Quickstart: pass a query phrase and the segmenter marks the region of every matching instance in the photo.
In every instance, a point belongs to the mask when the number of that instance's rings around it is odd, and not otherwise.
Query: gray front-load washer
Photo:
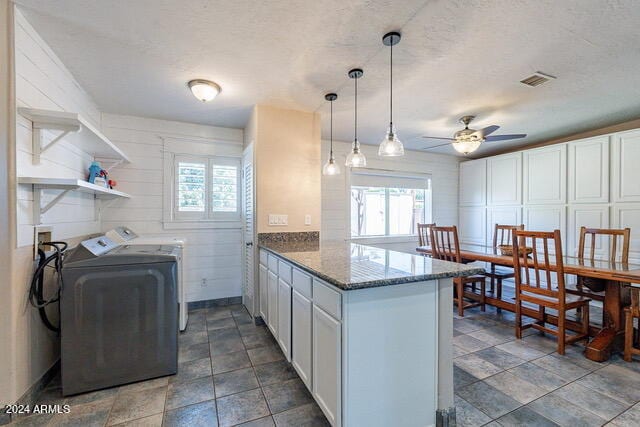
[[[62,387],[64,396],[177,373],[178,331],[177,266],[173,246],[153,245],[120,246],[103,236],[83,242],[65,256],[63,270],[63,284],[60,303],[61,317],[61,341]]]

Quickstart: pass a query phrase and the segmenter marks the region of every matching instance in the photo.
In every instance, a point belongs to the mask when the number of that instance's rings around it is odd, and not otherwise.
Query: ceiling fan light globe
[[[331,156],[327,161],[323,167],[323,175],[328,176],[337,175],[341,173],[339,165],[335,162],[335,160],[333,156]]]
[[[402,142],[398,139],[394,128],[390,126],[384,139],[379,146],[378,155],[384,157],[396,157],[404,155],[404,148]]]
[[[475,151],[479,148],[482,143],[482,140],[464,140],[462,141],[454,141],[452,144],[453,148],[458,152],[466,155],[471,153]]]

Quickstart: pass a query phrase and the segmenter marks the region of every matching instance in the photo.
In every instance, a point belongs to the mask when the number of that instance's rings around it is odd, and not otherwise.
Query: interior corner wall
[[[321,166],[320,115],[316,113],[282,109],[259,105],[254,112],[256,120],[255,158],[257,229],[257,233],[321,231]],[[269,214],[288,215],[288,225],[269,226]],[[311,215],[311,225],[305,225],[305,215]]]

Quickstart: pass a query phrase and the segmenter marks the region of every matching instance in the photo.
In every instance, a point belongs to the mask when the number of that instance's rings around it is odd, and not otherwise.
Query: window
[[[240,215],[238,206],[240,186],[240,163],[239,159],[216,157],[195,157],[176,156],[174,161],[175,169],[175,190],[174,219],[193,221],[238,220]]]
[[[430,179],[425,176],[419,177],[415,176],[410,177],[372,172],[364,173],[359,172],[352,175],[350,192],[351,206],[350,212],[351,218],[351,237],[409,236],[417,234],[417,223],[431,222],[431,202]]]

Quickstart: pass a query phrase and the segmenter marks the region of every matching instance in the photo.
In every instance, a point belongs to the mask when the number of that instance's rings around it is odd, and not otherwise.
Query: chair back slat
[[[419,242],[419,246],[429,246],[431,245],[430,240],[431,242],[430,235],[430,228],[436,225],[435,223],[425,224],[418,223],[417,226]]]
[[[494,228],[493,239],[493,248],[494,254],[498,254],[497,253],[498,246],[503,245],[512,245],[512,234],[514,230],[524,230],[524,224],[516,225],[498,224],[496,223]]]
[[[630,287],[631,292],[631,302],[630,306],[631,312],[634,317],[640,317],[640,288],[636,287]]]
[[[559,300],[560,304],[564,305],[565,293],[564,272],[560,231],[556,230],[552,232],[541,232],[518,230],[514,230],[512,240],[516,289],[516,294],[520,296],[521,293],[536,294]],[[531,247],[533,251],[530,256],[526,254],[525,247]],[[552,260],[556,266],[552,268]],[[534,274],[529,274],[532,269]]]
[[[580,228],[580,234],[578,248],[578,257],[592,261],[596,258],[596,245],[598,237],[608,237],[610,242],[610,250],[608,256],[608,260],[613,263],[617,262],[628,263],[630,242],[630,228],[620,229],[604,229],[588,228],[584,226]],[[590,240],[588,253],[586,254],[587,236]],[[620,241],[621,250],[618,258],[618,241]]]
[[[452,226],[448,227],[444,226],[434,226],[430,227],[432,255],[435,258],[448,261],[461,263],[461,259],[457,228],[456,226]]]

